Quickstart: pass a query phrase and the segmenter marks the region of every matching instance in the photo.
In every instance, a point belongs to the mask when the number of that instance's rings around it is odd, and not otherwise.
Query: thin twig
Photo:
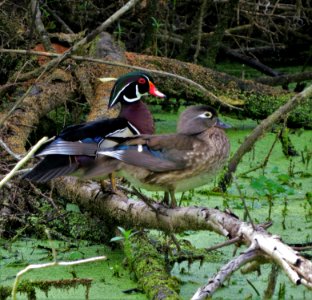
[[[172,240],[176,247],[178,252],[181,252],[181,248],[178,240],[174,234],[173,233],[169,233],[169,236]]]
[[[202,4],[200,9],[200,13],[198,21],[197,37],[196,50],[194,55],[193,60],[195,64],[197,63],[197,59],[200,51],[201,46],[202,32],[203,22],[204,16],[206,9],[207,4],[207,0],[202,0]]]
[[[279,131],[276,135],[271,147],[267,155],[261,164],[245,172],[238,175],[238,177],[241,177],[246,175],[251,172],[255,171],[261,168],[265,168],[268,162],[275,145],[279,138],[279,136],[281,133],[281,131]]]
[[[243,203],[246,214],[254,230],[256,229],[250,214],[246,203],[245,198],[240,188],[238,183],[237,182],[235,177],[234,176],[233,180],[236,187],[239,193],[241,199]]]
[[[134,192],[142,201],[146,203],[146,205],[152,209],[157,215],[158,213],[157,209],[153,206],[153,204],[155,201],[150,198],[147,197],[139,191],[139,190],[134,187],[132,187],[132,188]]]
[[[55,208],[53,209],[59,210],[59,209],[51,197],[49,197],[43,193],[42,193],[40,189],[38,189],[30,180],[29,182],[30,186],[32,187],[35,193],[44,198],[48,200],[50,204]]]
[[[133,188],[128,188],[120,184],[115,185],[124,192],[130,194],[130,195],[134,195],[140,198],[142,195],[142,193],[138,190],[132,187]],[[155,203],[154,199],[146,196],[145,194],[144,196],[145,200],[146,200],[150,203]]]
[[[39,6],[39,2],[36,0],[31,0],[31,8],[32,16],[34,20],[34,23],[36,27],[37,33],[38,33],[45,50],[49,51],[53,51],[53,50],[50,39],[49,39],[48,35],[41,18],[41,12]]]
[[[48,137],[43,137],[42,139],[38,141],[34,147],[32,147],[32,148],[23,159],[18,162],[15,166],[0,182],[0,190],[4,185],[7,181],[8,181],[15,175],[16,171],[20,169],[33,155],[41,146],[43,144],[48,140]]]
[[[74,34],[74,33],[68,25],[59,17],[57,13],[53,10],[45,3],[43,5],[48,12],[53,15],[53,16],[64,28],[68,33],[73,34]]]
[[[20,155],[13,152],[1,138],[0,139],[0,146],[3,146],[1,147],[15,159],[18,160],[22,159],[21,158],[21,156]]]
[[[267,288],[266,289],[264,293],[263,299],[266,300],[272,299],[276,285],[279,269],[279,267],[275,264],[273,263],[271,267],[271,271],[269,275]]]
[[[107,258],[104,256],[97,256],[99,257],[95,257],[74,261],[59,261],[61,262],[55,261],[49,263],[37,264],[28,265],[25,269],[24,269],[17,273],[14,283],[12,291],[12,299],[15,300],[17,299],[16,296],[18,284],[21,277],[21,276],[29,271],[36,269],[40,269],[57,266],[71,266],[86,263],[93,262],[101,260],[105,260]]]
[[[256,293],[259,297],[260,295],[259,291],[258,291],[253,283],[248,279],[246,279],[247,282],[252,288]]]
[[[32,170],[32,168],[26,168],[16,171],[14,175],[22,175]],[[0,178],[3,178],[7,175],[0,175]]]
[[[240,241],[241,239],[241,237],[237,236],[239,237],[236,237],[227,241],[220,243],[217,244],[208,248],[206,248],[204,249],[208,252],[211,251],[224,247],[234,244]]]
[[[296,246],[291,247],[293,250],[298,251],[303,251],[312,250],[312,246],[304,246],[300,247]]]

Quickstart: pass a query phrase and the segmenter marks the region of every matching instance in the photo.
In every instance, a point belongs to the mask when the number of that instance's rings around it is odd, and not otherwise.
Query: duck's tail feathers
[[[45,182],[57,177],[63,176],[72,173],[78,169],[79,163],[72,156],[64,155],[50,155],[46,157],[29,172],[24,175],[22,179],[28,179],[35,182]]]

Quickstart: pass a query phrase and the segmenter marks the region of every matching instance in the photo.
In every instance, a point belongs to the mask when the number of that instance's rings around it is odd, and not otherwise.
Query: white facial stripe
[[[119,96],[132,82],[129,83],[122,88],[117,94],[113,100],[111,104],[111,106],[114,105],[115,101],[117,100]]]
[[[147,76],[142,74],[142,78],[143,76],[147,81],[148,83],[150,80]]]
[[[144,94],[140,94],[139,89],[138,91],[138,86],[136,83],[136,98],[132,98],[132,99],[129,98],[125,95],[123,96],[124,100],[131,103],[136,101],[139,100],[140,100],[141,96],[146,95]]]
[[[140,143],[138,146],[138,152],[142,152],[143,151],[143,147]]]

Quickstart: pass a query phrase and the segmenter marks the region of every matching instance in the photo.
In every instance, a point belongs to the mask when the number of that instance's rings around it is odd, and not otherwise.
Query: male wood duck
[[[111,172],[110,167],[121,170],[121,174],[127,178],[130,182],[137,186],[145,188],[149,190],[163,190],[170,193],[171,205],[173,208],[177,205],[174,193],[176,191],[185,191],[200,186],[209,182],[208,180],[224,165],[229,155],[230,146],[229,141],[223,129],[230,127],[219,120],[215,109],[205,105],[201,106],[192,106],[186,109],[180,116],[177,128],[177,134],[159,135],[141,135],[136,137],[122,138],[112,138],[123,142],[110,149],[106,149],[99,151],[99,155],[105,155],[112,158],[103,158],[96,168],[86,173],[86,176],[108,172]],[[117,168],[116,165],[107,163],[112,159],[121,161]]]
[[[156,87],[152,78],[150,75],[142,72],[131,72],[120,77],[116,82],[111,92],[108,107],[110,108],[121,102],[121,109],[117,118],[107,119],[102,119],[77,125],[73,125],[66,128],[51,142],[45,146],[36,153],[36,157],[44,157],[44,159],[23,177],[36,182],[45,182],[54,178],[70,174],[79,175],[78,171],[91,165],[97,165],[93,163],[97,158],[97,152],[104,148],[111,147],[117,143],[106,139],[109,136],[123,137],[140,134],[154,134],[154,122],[151,114],[146,104],[141,101],[141,97],[148,94],[158,97],[166,97]]]

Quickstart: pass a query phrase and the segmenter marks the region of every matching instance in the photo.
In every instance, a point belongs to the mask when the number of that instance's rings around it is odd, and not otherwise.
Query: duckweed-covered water
[[[236,173],[238,183],[242,192],[245,196],[251,215],[255,222],[261,223],[267,221],[269,208],[268,197],[271,197],[273,205],[271,217],[274,225],[268,231],[280,235],[286,243],[300,243],[311,242],[312,236],[312,202],[311,198],[312,188],[312,164],[310,160],[312,148],[312,131],[297,130],[289,136],[300,156],[286,159],[282,152],[281,144],[277,142],[270,156],[266,167],[249,173],[242,177],[239,175],[262,163],[275,139],[276,133],[269,133],[257,143],[255,149],[245,156]],[[124,255],[121,250],[113,250],[109,247],[104,245],[93,245],[87,242],[81,242],[79,248],[68,249],[68,245],[62,242],[55,242],[59,260],[72,260],[101,255],[107,256],[109,260],[72,267],[56,267],[52,269],[34,270],[25,275],[22,279],[43,280],[56,280],[76,277],[81,278],[92,278],[93,282],[89,294],[89,299],[146,299],[145,295],[135,290],[134,293],[125,293],[126,290],[136,288],[136,282],[132,280],[132,276],[123,266]],[[15,274],[29,264],[48,262],[52,260],[51,254],[46,247],[48,242],[29,239],[22,239],[11,244],[4,240],[0,240],[0,286],[12,286]],[[201,285],[205,284],[210,277],[222,266],[233,258],[234,246],[218,249],[219,255],[217,260],[204,263],[195,262],[189,266],[187,263],[175,264],[171,274],[181,279],[181,299],[189,299]],[[261,267],[261,275],[254,273],[243,276],[237,271],[215,295],[213,299],[262,299],[271,268],[269,264]],[[227,197],[210,192],[216,182],[212,182],[204,186],[183,194],[181,205],[194,205],[223,208],[228,208],[242,219],[244,215],[243,206],[237,190],[234,185],[229,188]],[[274,299],[312,299],[312,292],[301,286],[294,286],[281,270],[278,276]],[[177,237],[191,241],[193,245],[199,248],[209,247],[217,243],[225,241],[225,238],[211,232],[195,232],[189,231]],[[232,155],[256,123],[252,121],[241,122],[224,118],[224,120],[233,124],[234,128],[228,131],[232,147]],[[43,292],[37,291],[37,299],[85,299],[85,287],[65,290],[50,289],[47,297]],[[176,116],[172,114],[168,116],[155,112],[157,123],[160,132],[167,132],[174,131]],[[261,187],[267,188],[269,192],[261,193]],[[18,299],[26,299],[25,295],[18,295]],[[237,249],[237,253],[244,251],[244,247]],[[176,199],[182,198],[181,192]],[[160,194],[147,193],[156,196]],[[312,251],[306,252],[311,255]]]

